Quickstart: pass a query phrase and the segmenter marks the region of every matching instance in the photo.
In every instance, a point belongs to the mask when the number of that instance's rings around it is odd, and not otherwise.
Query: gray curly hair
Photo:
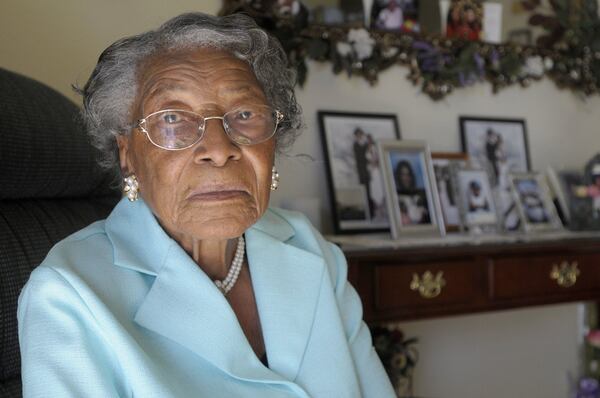
[[[79,90],[83,97],[83,117],[93,144],[101,153],[100,166],[109,169],[118,169],[118,151],[115,136],[130,134],[132,119],[131,110],[137,91],[139,70],[145,61],[163,51],[208,47],[226,51],[249,64],[271,105],[285,115],[276,132],[277,151],[281,152],[292,144],[303,126],[301,109],[296,100],[294,91],[295,73],[287,67],[287,57],[278,41],[260,29],[250,17],[240,14],[218,17],[200,13],[186,13],[169,20],[157,29],[134,36],[121,39],[112,44],[100,55],[97,65],[83,89]]]

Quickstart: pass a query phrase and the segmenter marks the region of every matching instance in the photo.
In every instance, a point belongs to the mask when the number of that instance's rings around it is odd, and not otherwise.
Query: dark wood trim
[[[358,250],[346,251],[350,269],[350,281],[356,288],[363,302],[365,321],[373,322],[411,320],[518,308],[588,300],[600,300],[600,237],[571,239],[559,241],[527,242],[504,244],[467,245],[450,247],[425,247],[390,250]],[[423,274],[426,269],[435,274],[442,270],[447,283],[439,297],[428,299],[421,297],[409,288],[411,278],[414,273]],[[572,264],[577,263],[581,272],[575,285],[571,287],[562,287],[550,278],[550,271],[554,264],[559,264],[564,261]]]

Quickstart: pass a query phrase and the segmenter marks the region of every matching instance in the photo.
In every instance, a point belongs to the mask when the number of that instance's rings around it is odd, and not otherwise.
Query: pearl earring
[[[128,198],[132,202],[138,199],[139,186],[138,181],[135,175],[131,174],[123,179],[125,184],[123,188],[123,192]]]
[[[270,187],[271,191],[275,191],[278,189],[280,178],[279,174],[277,171],[275,166],[273,166],[272,171],[272,178],[271,185]]]

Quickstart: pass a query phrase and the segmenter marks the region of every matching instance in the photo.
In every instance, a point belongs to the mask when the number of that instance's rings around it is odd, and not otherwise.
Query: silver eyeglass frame
[[[238,145],[249,146],[259,144],[268,140],[274,136],[280,123],[284,117],[283,113],[276,109],[274,109],[276,117],[276,123],[272,133],[267,137],[260,141],[247,144],[235,141],[230,135],[227,127],[225,123],[225,116],[229,113],[239,110],[237,108],[227,112],[222,116],[213,116],[205,117],[197,113],[191,111],[180,109],[163,109],[152,113],[138,120],[134,127],[138,128],[142,132],[143,132],[151,143],[157,147],[165,150],[174,151],[178,151],[188,149],[192,147],[202,140],[206,131],[206,121],[214,119],[221,119],[224,131],[230,141]],[[144,125],[149,117],[166,112],[183,112],[195,115],[203,119],[204,121],[203,125],[198,126],[199,131],[203,127],[198,139],[186,147],[180,148],[167,148],[160,145],[153,141],[149,133]]]

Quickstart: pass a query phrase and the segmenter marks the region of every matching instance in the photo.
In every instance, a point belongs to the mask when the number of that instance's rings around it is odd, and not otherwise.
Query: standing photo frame
[[[526,123],[524,119],[483,118],[479,117],[463,116],[459,118],[461,134],[461,140],[463,152],[467,153],[473,167],[487,169],[490,175],[490,182],[496,199],[502,228],[507,231],[515,231],[519,229],[521,220],[511,190],[508,175],[512,172],[528,172],[530,168],[530,159]]]
[[[400,131],[396,115],[392,114],[353,113],[329,111],[318,111],[318,117],[326,165],[331,207],[334,221],[334,230],[336,234],[344,234],[374,232],[386,232],[390,230],[385,184],[377,147],[377,142],[381,140],[396,140],[400,138]]]
[[[548,166],[546,176],[551,193],[554,195],[554,202],[564,226],[570,227],[571,221],[570,207],[572,199],[574,195],[574,189],[578,186],[583,185],[583,172],[576,170],[555,170],[552,166]]]
[[[380,159],[384,173],[392,235],[394,239],[409,235],[444,235],[445,233],[439,198],[434,175],[429,147],[424,141],[395,141],[379,141],[378,146]]]
[[[456,232],[462,230],[463,228],[460,212],[460,208],[458,194],[458,188],[453,177],[457,169],[461,168],[465,168],[469,165],[468,154],[456,152],[432,152],[431,155],[436,184],[446,232]]]
[[[489,179],[488,171],[484,169],[467,167],[456,170],[455,177],[455,183],[458,189],[458,195],[461,214],[461,218],[465,227],[472,233],[487,232],[497,232],[500,220],[499,220],[495,198]]]
[[[509,178],[511,188],[523,225],[523,229],[527,232],[537,232],[562,229],[562,225],[557,213],[548,184],[543,174],[535,172],[527,173],[510,173]]]

